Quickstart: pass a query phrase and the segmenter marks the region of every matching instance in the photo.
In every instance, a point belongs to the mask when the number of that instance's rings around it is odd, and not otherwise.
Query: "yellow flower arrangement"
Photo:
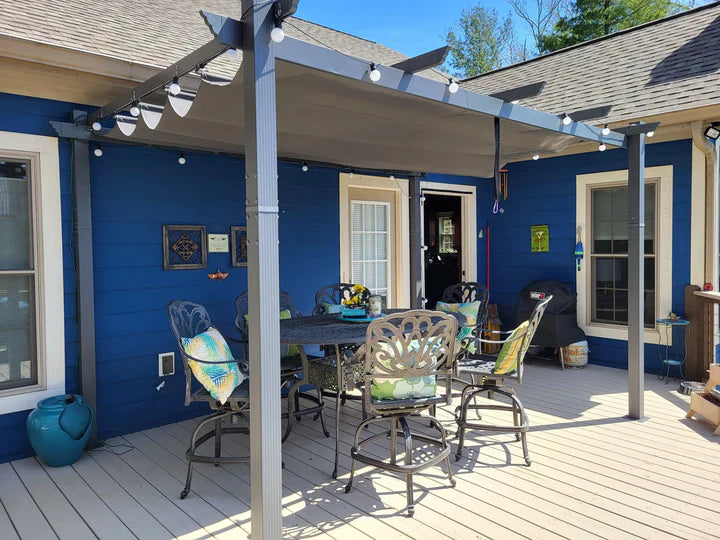
[[[359,284],[354,284],[352,288],[353,297],[342,299],[342,304],[346,306],[356,306],[361,305],[362,298],[366,293],[367,289],[363,286]]]

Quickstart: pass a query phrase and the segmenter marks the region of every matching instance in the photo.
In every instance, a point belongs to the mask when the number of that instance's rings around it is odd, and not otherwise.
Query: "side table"
[[[657,345],[658,355],[662,363],[663,372],[657,375],[659,380],[664,380],[666,384],[669,382],[671,369],[676,367],[681,381],[684,379],[684,369],[687,353],[687,340],[690,321],[683,319],[676,319],[678,320],[663,318],[665,319],[657,319],[658,329],[660,334],[660,338]],[[683,329],[682,336],[682,342],[675,345],[671,344],[674,338],[673,331],[675,327],[680,327]],[[663,345],[663,330],[664,328],[665,342]]]

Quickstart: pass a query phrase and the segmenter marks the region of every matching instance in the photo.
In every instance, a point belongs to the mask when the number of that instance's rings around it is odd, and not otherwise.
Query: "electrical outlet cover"
[[[167,353],[162,353],[158,354],[158,361],[159,377],[167,376],[175,374],[175,356],[174,352],[169,352]]]

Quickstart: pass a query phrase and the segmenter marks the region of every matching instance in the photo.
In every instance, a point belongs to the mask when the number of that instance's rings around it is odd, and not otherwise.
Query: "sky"
[[[456,23],[463,9],[479,4],[496,9],[503,16],[510,10],[509,4],[502,0],[362,0],[358,1],[342,0],[300,0],[296,16],[310,21],[377,42],[409,56],[414,56],[445,45],[444,35],[448,29]]]

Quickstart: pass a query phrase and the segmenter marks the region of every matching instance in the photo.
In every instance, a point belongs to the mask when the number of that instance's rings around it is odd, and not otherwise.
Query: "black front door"
[[[462,210],[461,197],[457,195],[448,195],[426,194],[424,205],[424,240],[426,247],[424,264],[425,274],[425,295],[427,299],[426,308],[434,309],[437,301],[441,299],[442,293],[447,286],[463,281],[462,262]]]

